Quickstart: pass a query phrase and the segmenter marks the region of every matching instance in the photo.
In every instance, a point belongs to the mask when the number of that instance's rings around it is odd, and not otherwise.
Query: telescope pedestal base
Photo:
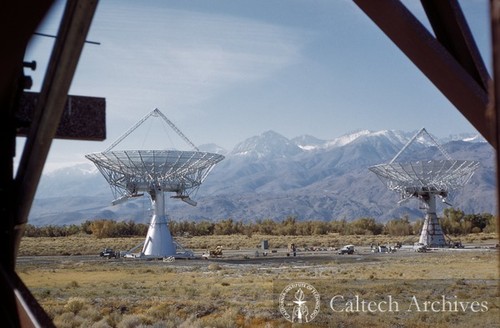
[[[434,213],[426,215],[419,241],[419,243],[423,244],[429,247],[446,247],[447,245],[444,234],[438,220],[437,216]]]
[[[168,228],[167,220],[157,220],[156,216],[153,216],[151,223],[149,227],[143,248],[142,255],[148,257],[167,257],[176,255],[176,247],[173,241],[173,239]]]

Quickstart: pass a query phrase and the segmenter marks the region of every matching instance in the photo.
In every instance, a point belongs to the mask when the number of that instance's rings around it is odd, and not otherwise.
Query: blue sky
[[[289,138],[307,134],[323,139],[332,139],[353,131],[363,129],[373,130],[394,129],[412,131],[424,127],[438,137],[475,130],[449,102],[351,0],[257,0],[127,1],[108,0],[100,2],[87,40],[101,42],[99,46],[86,44],[69,94],[105,97],[107,102],[107,117],[108,139],[103,142],[54,141],[46,169],[85,162],[84,153],[103,151],[126,130],[154,108],[158,108],[196,144],[215,143],[229,150],[238,142],[268,130],[273,130]],[[470,0],[460,2],[486,63],[490,67],[488,0]],[[34,36],[24,59],[37,61],[40,67],[33,73],[34,91],[39,91],[54,39]],[[39,27],[38,32],[56,34],[63,3],[57,3],[50,17]],[[425,19],[419,1],[404,1],[417,17]]]

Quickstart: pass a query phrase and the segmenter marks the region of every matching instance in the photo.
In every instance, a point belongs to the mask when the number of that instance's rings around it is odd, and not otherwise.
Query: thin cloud
[[[115,93],[124,94],[128,97],[143,97],[146,91],[150,97],[157,97],[158,102],[168,99],[171,106],[178,107],[192,106],[203,102],[228,86],[237,83],[244,83],[266,78],[278,71],[301,60],[301,50],[305,40],[305,35],[302,31],[255,21],[216,14],[199,13],[165,8],[159,8],[152,16],[150,8],[139,7],[132,10],[123,8],[117,13],[104,4],[92,28],[92,37],[102,42],[102,48],[89,51],[83,59],[87,71],[81,73],[84,80],[111,87]],[[87,68],[94,67],[93,71]]]

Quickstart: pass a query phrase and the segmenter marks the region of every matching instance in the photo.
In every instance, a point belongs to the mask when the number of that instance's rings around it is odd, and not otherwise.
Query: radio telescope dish
[[[453,160],[449,155],[423,127],[401,150],[388,164],[381,164],[370,167],[369,170],[375,173],[387,187],[390,190],[398,192],[401,196],[400,203],[411,198],[416,198],[421,201],[426,212],[424,223],[420,236],[419,243],[432,247],[443,247],[447,245],[444,235],[436,214],[436,196],[439,196],[443,202],[449,204],[445,201],[450,191],[463,187],[469,180],[479,166],[479,162],[468,160]],[[402,162],[396,162],[401,155],[417,138],[423,134],[427,135],[444,157],[446,159],[440,160],[430,160],[400,163]]]
[[[154,214],[149,225],[148,231],[141,255],[149,257],[160,257],[177,256],[176,248],[168,227],[167,217],[165,211],[165,200],[164,193],[169,192],[176,193],[170,198],[177,198],[195,207],[197,203],[190,198],[191,194],[198,189],[215,165],[225,158],[221,154],[202,152],[169,120],[157,108],[147,115],[118,139],[105,152],[88,154],[86,158],[93,162],[108,182],[115,197],[113,204],[121,203],[133,197],[141,196],[145,193],[149,194],[154,210]],[[146,121],[153,118],[160,118],[174,130],[193,150],[189,151],[169,150],[114,150],[114,148]]]

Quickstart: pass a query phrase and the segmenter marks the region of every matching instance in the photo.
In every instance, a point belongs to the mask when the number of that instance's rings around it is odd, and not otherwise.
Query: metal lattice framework
[[[160,110],[156,108],[141,119],[114,142],[104,152],[87,154],[86,158],[93,162],[108,182],[115,197],[114,204],[127,200],[131,197],[140,196],[144,193],[148,193],[154,198],[158,191],[165,192],[176,192],[176,197],[192,205],[197,204],[188,197],[196,191],[215,165],[225,157],[219,154],[200,151]],[[194,150],[190,151],[168,150],[114,150],[118,145],[149,119],[160,119],[172,129]]]
[[[108,151],[100,153],[95,153],[86,155],[98,168],[110,185],[115,198],[132,197],[144,192],[150,193],[151,190],[160,189],[167,192],[175,192],[180,196],[188,195],[198,188],[216,164],[225,157],[221,155],[207,152],[163,150],[128,150],[126,151]]]
[[[427,161],[422,161],[403,163],[393,163],[376,165],[368,168],[379,177],[389,190],[395,191],[400,193],[403,200],[414,196],[419,193],[426,192],[431,192],[446,198],[449,190],[457,189],[464,186],[472,176],[474,172],[479,166],[479,162],[467,160],[431,160]]]
[[[224,156],[215,153],[201,152],[180,130],[157,109],[155,109],[143,118],[119,138],[104,152],[87,154],[86,158],[93,162],[108,182],[115,197],[113,204],[117,204],[127,200],[132,197],[141,196],[145,193],[149,194],[154,210],[140,256],[156,258],[161,257],[191,257],[192,253],[179,254],[177,245],[174,241],[168,227],[168,221],[165,210],[165,193],[175,191],[176,195],[172,198],[177,198],[195,207],[197,203],[191,199],[190,195],[197,190],[213,168]],[[188,144],[194,149],[190,151],[168,150],[114,150],[118,145],[129,136],[141,125],[150,118],[160,118],[167,124]],[[157,136],[155,141],[161,141]]]
[[[472,176],[474,172],[479,166],[479,162],[467,160],[453,160],[448,154],[425,129],[421,129],[398,153],[388,164],[382,164],[373,166],[368,168],[380,178],[387,188],[400,193],[401,197],[400,203],[413,197],[419,199],[424,206],[426,213],[424,222],[419,240],[420,244],[433,247],[445,247],[447,243],[436,213],[436,196],[440,196],[445,203],[450,190],[457,189],[464,186]],[[446,159],[440,160],[430,160],[401,163],[397,161],[403,152],[409,149],[410,145],[420,136],[426,135]]]
[[[157,108],[156,108],[145,116],[127,131],[108,147],[104,152],[107,152],[113,149],[125,139],[132,133],[140,126],[150,118],[160,118],[173,130],[191,147],[196,151],[200,151],[180,130],[175,124],[171,121]]]
[[[450,190],[458,189],[464,186],[470,179],[475,171],[479,166],[479,162],[468,160],[454,160],[423,127],[415,136],[411,138],[408,142],[388,164],[381,164],[370,167],[369,170],[375,173],[379,177],[389,190],[399,192],[403,200],[427,193],[431,193],[445,198]],[[445,159],[441,160],[430,160],[400,163],[397,160],[410,146],[420,136],[427,136],[430,141],[436,146]]]

